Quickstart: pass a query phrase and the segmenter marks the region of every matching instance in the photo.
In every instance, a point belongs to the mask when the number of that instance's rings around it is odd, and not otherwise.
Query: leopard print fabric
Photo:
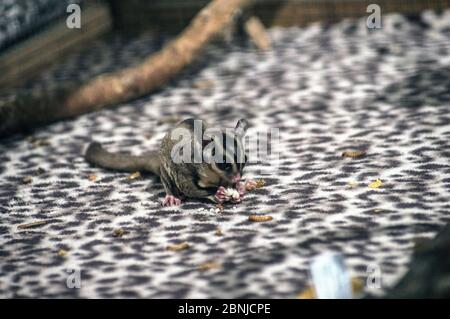
[[[342,253],[352,276],[366,278],[373,266],[381,272],[381,288],[366,284],[365,292],[380,295],[404,274],[417,239],[432,238],[450,219],[450,90],[450,10],[440,14],[426,12],[413,19],[394,14],[383,16],[383,29],[367,30],[364,19],[343,21],[330,27],[314,24],[306,28],[272,29],[273,50],[261,53],[245,41],[236,41],[228,45],[212,44],[200,60],[164,89],[115,109],[104,110],[37,130],[30,139],[19,136],[3,140],[0,146],[0,297],[66,297],[233,298],[237,297],[294,298],[309,284],[309,264],[314,256],[329,250]],[[228,128],[240,118],[247,118],[251,125],[249,135],[272,128],[279,128],[277,171],[269,162],[253,163],[246,167],[245,178],[265,178],[266,186],[248,194],[242,203],[228,205],[219,213],[211,203],[189,200],[179,207],[161,207],[163,187],[152,175],[129,180],[128,174],[108,171],[88,165],[83,158],[84,147],[94,138],[110,150],[139,154],[155,149],[174,118],[198,117]],[[63,79],[83,78],[134,63],[160,46],[163,40],[144,35],[136,39],[116,36],[98,42],[89,50],[72,56],[62,66],[54,67],[26,88],[35,90]],[[357,158],[343,158],[343,150],[367,148],[367,155]],[[272,215],[273,221],[257,223],[248,221],[249,214]],[[69,288],[67,282],[79,270],[81,288]],[[190,248],[180,251],[167,250],[167,246],[188,241]],[[17,226],[36,221],[47,221],[45,225],[25,230]],[[383,183],[377,189],[368,186],[378,178]],[[212,262],[212,269],[201,269],[201,265]]]

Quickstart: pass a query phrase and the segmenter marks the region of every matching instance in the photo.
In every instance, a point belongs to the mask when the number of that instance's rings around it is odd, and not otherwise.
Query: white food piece
[[[227,188],[225,191],[225,196],[229,197],[230,198],[235,199],[235,200],[240,198],[240,194],[239,193],[236,189],[232,188]]]

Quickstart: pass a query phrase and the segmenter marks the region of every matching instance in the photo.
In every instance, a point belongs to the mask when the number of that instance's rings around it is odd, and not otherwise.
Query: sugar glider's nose
[[[231,180],[233,183],[237,183],[241,180],[241,176],[240,173],[236,173],[231,179]]]

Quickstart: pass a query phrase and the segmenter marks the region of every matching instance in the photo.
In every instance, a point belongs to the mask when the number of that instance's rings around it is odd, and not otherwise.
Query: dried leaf
[[[115,229],[113,232],[113,236],[116,237],[121,237],[129,232],[127,232],[127,231],[122,228],[117,228],[119,229]]]
[[[263,179],[259,179],[256,183],[256,188],[261,188],[265,186],[265,181]]]
[[[138,172],[135,172],[131,174],[128,176],[128,180],[133,180],[138,178],[141,177],[141,173],[137,171]]]
[[[38,227],[47,224],[47,221],[38,221],[34,222],[25,224],[22,224],[17,227],[19,229],[26,229]]]
[[[352,290],[354,295],[357,295],[363,292],[364,288],[364,281],[361,279],[357,277],[353,277],[351,280]]]
[[[59,257],[66,257],[68,253],[66,250],[62,249],[60,249],[57,254],[58,254]]]
[[[24,184],[30,184],[33,180],[34,179],[30,176],[27,176],[23,178],[22,181]]]
[[[220,227],[217,227],[215,234],[217,236],[223,236],[223,233]]]
[[[200,265],[199,266],[199,270],[204,271],[212,269],[220,269],[222,265],[216,262],[207,262]]]
[[[96,174],[92,174],[88,176],[88,179],[93,182],[95,182],[97,179],[97,175]]]
[[[274,218],[272,216],[268,215],[250,215],[248,218],[249,221],[256,222],[263,222],[270,221]]]
[[[39,138],[31,137],[28,139],[32,147],[32,148],[36,148],[42,146],[46,146],[50,145],[49,141],[43,138]]]
[[[309,285],[308,287],[303,290],[300,294],[298,294],[297,298],[300,299],[315,299],[316,297],[315,291],[313,287]]]
[[[182,242],[184,243],[176,244],[175,244],[167,246],[167,250],[172,251],[181,251],[189,248],[191,246],[186,242]]]
[[[354,150],[350,151],[345,151],[342,153],[342,157],[356,158],[364,156],[367,152],[364,150]]]
[[[219,210],[219,212],[223,212],[224,210],[224,205],[219,203],[220,204],[215,205],[215,208]]]
[[[376,189],[378,188],[382,185],[382,181],[379,179],[377,179],[377,180],[373,182],[368,185],[369,188]]]

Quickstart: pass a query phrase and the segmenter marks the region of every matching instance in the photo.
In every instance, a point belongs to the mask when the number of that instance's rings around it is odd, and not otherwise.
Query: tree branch
[[[86,113],[142,96],[160,87],[193,61],[208,42],[233,20],[235,13],[253,3],[256,0],[213,0],[197,14],[190,24],[178,37],[171,41],[159,52],[150,56],[140,64],[117,72],[98,76],[85,84],[69,89],[59,90],[57,99],[52,92],[38,96],[33,96],[25,94],[17,94],[11,99],[0,102],[0,137],[12,134],[21,130]]]

